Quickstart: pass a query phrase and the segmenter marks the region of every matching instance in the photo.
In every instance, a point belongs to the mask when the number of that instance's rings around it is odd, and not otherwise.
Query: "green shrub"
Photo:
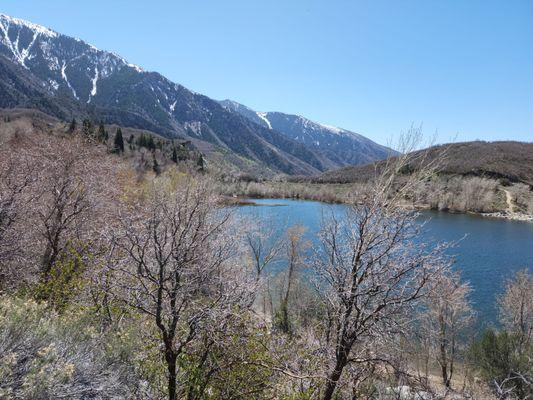
[[[520,398],[527,398],[533,395],[533,388],[525,382],[523,378],[531,383],[533,375],[533,366],[531,362],[533,358],[533,350],[532,346],[524,346],[523,342],[519,336],[505,332],[496,332],[492,330],[487,330],[478,341],[473,344],[470,350],[470,358],[472,363],[478,370],[484,379],[497,390],[496,384],[505,390],[512,389],[514,395]]]
[[[213,331],[206,335],[201,335],[187,353],[183,353],[179,359],[178,385],[181,398],[194,399],[237,399],[248,400],[273,399],[277,393],[274,389],[276,382],[276,377],[271,366],[274,362],[270,347],[270,336],[264,328],[256,328],[256,323],[250,318],[245,317],[232,326],[225,326],[219,331]]]
[[[87,268],[87,256],[83,254],[86,251],[76,249],[73,245],[68,245],[66,250],[59,258],[57,262],[53,265],[47,278],[40,281],[34,289],[34,295],[36,299],[45,301],[59,311],[64,310],[75,296],[81,292],[85,284],[83,276]]]

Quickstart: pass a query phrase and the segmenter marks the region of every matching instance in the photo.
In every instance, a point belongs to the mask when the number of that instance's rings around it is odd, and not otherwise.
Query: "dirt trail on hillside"
[[[506,196],[506,202],[508,206],[507,211],[508,213],[513,214],[515,213],[515,206],[513,203],[513,197],[510,191],[505,189],[501,189],[505,192]]]

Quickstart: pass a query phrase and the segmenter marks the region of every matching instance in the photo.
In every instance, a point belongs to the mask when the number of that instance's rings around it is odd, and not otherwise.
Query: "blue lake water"
[[[456,259],[454,268],[461,271],[463,280],[469,282],[473,289],[471,301],[478,315],[478,327],[497,323],[496,298],[502,292],[506,280],[519,270],[525,268],[533,269],[533,223],[493,219],[472,215],[426,211],[421,214],[421,222],[426,221],[422,239],[438,242],[447,241],[456,241],[464,237],[450,252]],[[289,226],[297,224],[305,226],[307,239],[316,241],[316,234],[320,229],[323,215],[333,212],[338,215],[342,214],[346,206],[337,204],[333,205],[317,202],[280,199],[261,199],[253,201],[259,206],[247,205],[236,208],[238,214],[249,217],[256,221],[272,221],[283,231]]]

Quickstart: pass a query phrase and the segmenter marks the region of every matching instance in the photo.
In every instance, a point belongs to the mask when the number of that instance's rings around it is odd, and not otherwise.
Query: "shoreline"
[[[483,216],[481,217],[489,218],[502,219],[510,221],[524,222],[528,222],[533,223],[533,215],[526,214],[522,213],[514,213],[510,214],[504,211],[498,211],[500,212],[486,213],[474,213],[472,214]]]
[[[410,204],[404,204],[402,207],[413,210],[420,211],[428,210],[442,212],[450,214],[468,214],[473,216],[477,216],[485,218],[491,218],[517,222],[526,222],[533,223],[533,215],[521,213],[510,213],[507,211],[500,211],[487,213],[470,211],[448,210],[440,210],[436,208],[433,208],[426,204],[425,205],[421,204],[416,205]],[[290,200],[316,201],[327,204],[348,204],[344,201],[326,201],[302,197],[278,197],[274,196],[260,197],[248,197],[237,195],[236,197],[230,196],[224,196],[223,204],[233,206],[263,206],[253,200],[271,199],[274,200],[281,200],[285,199]]]

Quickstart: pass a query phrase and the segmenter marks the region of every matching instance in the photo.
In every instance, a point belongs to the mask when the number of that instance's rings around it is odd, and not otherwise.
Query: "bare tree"
[[[17,170],[19,186],[12,186],[12,194],[19,193],[22,186],[25,191],[25,202],[17,201],[18,207],[24,204],[23,211],[18,213],[25,242],[24,251],[28,266],[34,266],[41,272],[42,280],[47,280],[50,272],[58,258],[68,244],[88,240],[97,236],[91,234],[99,231],[100,222],[104,221],[107,204],[113,204],[113,193],[110,189],[114,185],[115,172],[121,168],[111,165],[102,148],[86,143],[85,139],[78,137],[65,138],[35,133],[30,137],[18,137],[16,145],[12,149],[14,158],[19,161],[14,165]],[[4,184],[9,185],[11,180],[5,179]]]
[[[263,315],[267,314],[267,303],[272,310],[272,299],[270,293],[270,277],[265,275],[265,271],[268,266],[280,260],[283,247],[283,236],[277,233],[275,221],[271,220],[257,223],[258,219],[257,216],[252,216],[240,222],[248,227],[243,232],[244,247],[253,268],[258,286],[256,301],[260,301]]]
[[[291,324],[289,316],[289,300],[291,296],[291,290],[295,283],[296,276],[303,263],[303,258],[305,250],[308,246],[308,244],[303,238],[305,228],[297,225],[288,229],[285,247],[287,264],[286,277],[284,284],[283,292],[281,296],[279,311],[279,318],[278,325],[282,332],[287,333],[291,332]]]
[[[436,351],[436,358],[441,370],[442,381],[446,388],[450,388],[457,356],[460,349],[460,342],[461,336],[472,323],[474,318],[474,313],[469,303],[468,299],[471,289],[467,283],[461,283],[459,274],[448,271],[444,271],[437,279],[434,288],[425,300],[426,312],[422,314],[421,319],[427,336]]]
[[[2,269],[6,267],[6,263],[12,260],[21,253],[21,244],[20,232],[17,231],[17,226],[20,225],[25,205],[29,202],[28,189],[34,180],[34,166],[28,158],[26,153],[22,151],[15,152],[13,147],[8,144],[4,144],[2,149],[0,149],[0,265]],[[4,271],[0,274],[4,275]]]
[[[210,327],[222,326],[251,304],[253,286],[242,280],[246,275],[232,260],[235,250],[235,240],[227,233],[230,213],[216,208],[217,200],[206,183],[188,179],[175,189],[156,182],[144,200],[135,204],[127,215],[122,215],[122,228],[115,238],[118,254],[123,259],[114,268],[116,272],[114,294],[149,317],[158,328],[168,374],[168,399],[173,400],[178,397],[178,359],[200,333],[208,332]]]
[[[520,335],[525,344],[530,343],[533,335],[533,277],[529,270],[525,269],[516,273],[514,277],[507,282],[505,292],[498,300],[500,312],[500,319],[505,328],[510,332]]]
[[[365,194],[358,196],[357,204],[353,204],[342,218],[337,218],[333,213],[325,223],[320,235],[321,245],[313,265],[316,277],[316,283],[326,305],[331,324],[326,334],[325,353],[329,356],[327,376],[322,398],[328,400],[334,397],[345,368],[357,369],[357,365],[368,367],[371,362],[387,362],[385,355],[376,354],[372,349],[380,347],[373,345],[389,335],[402,332],[409,315],[431,288],[432,281],[449,262],[443,252],[445,246],[430,246],[417,242],[421,227],[416,221],[417,213],[408,211],[401,207],[418,183],[434,173],[434,161],[426,164],[423,154],[418,153],[415,168],[409,176],[404,175],[405,167],[413,164],[412,156],[407,155],[388,160],[381,168],[375,180],[368,186]],[[407,136],[404,141],[408,151],[417,141],[416,132],[411,136]]]
[[[257,280],[261,279],[266,268],[273,262],[277,261],[283,248],[283,241],[281,235],[276,235],[276,225],[270,221],[263,221],[259,224],[256,220],[248,220],[244,222],[250,227],[244,231],[244,240],[251,259]]]
[[[22,256],[27,267],[36,267],[44,280],[48,279],[50,271],[68,242],[87,239],[89,230],[98,231],[97,222],[102,219],[102,198],[112,203],[112,198],[106,190],[112,182],[114,174],[105,158],[105,152],[97,147],[87,145],[82,138],[64,138],[35,133],[31,136],[19,135],[3,145],[0,170],[1,178],[1,204],[0,251],[3,260],[17,253],[20,262]]]
[[[85,166],[86,161],[82,156],[78,148],[71,143],[66,142],[56,148],[55,143],[47,143],[37,151],[38,162],[42,165],[41,175],[39,180],[42,200],[41,205],[37,210],[40,232],[44,240],[44,251],[42,257],[41,271],[44,279],[46,280],[50,271],[64,247],[68,239],[74,239],[77,235],[76,229],[80,227],[82,218],[90,209],[88,198],[90,189],[85,181],[86,173],[91,173]]]

